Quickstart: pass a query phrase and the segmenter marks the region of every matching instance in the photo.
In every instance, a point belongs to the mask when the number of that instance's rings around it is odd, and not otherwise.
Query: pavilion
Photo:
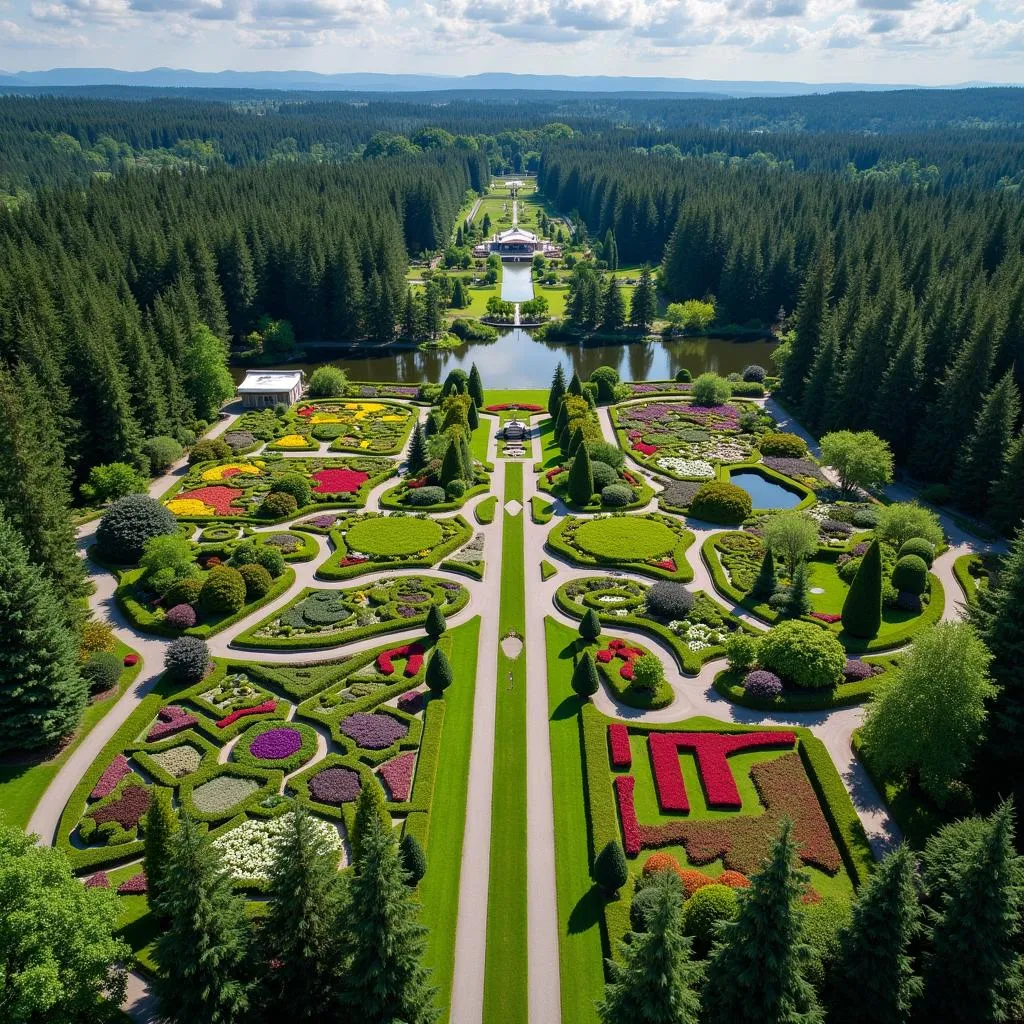
[[[474,257],[485,257],[493,253],[498,255],[504,261],[530,260],[538,252],[547,257],[560,259],[561,247],[547,240],[541,239],[535,234],[518,226],[495,234],[491,239],[476,246],[473,251]]]

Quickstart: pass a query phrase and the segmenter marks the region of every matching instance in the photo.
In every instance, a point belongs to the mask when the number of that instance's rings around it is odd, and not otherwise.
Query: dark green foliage
[[[641,331],[647,332],[653,323],[657,312],[657,298],[650,267],[645,263],[642,268],[639,280],[633,292],[630,309],[630,323]]]
[[[436,641],[445,631],[447,627],[445,616],[439,607],[432,603],[428,611],[424,628],[427,635]]]
[[[290,495],[294,498],[297,508],[310,504],[312,497],[311,487],[308,479],[298,474],[286,474],[271,480],[271,493],[282,493]]]
[[[614,274],[609,277],[605,292],[602,310],[602,330],[609,332],[617,332],[622,330],[626,320],[626,314],[625,303],[616,278]]]
[[[794,336],[790,353],[783,370],[783,395],[797,404],[803,400],[806,379],[821,346],[823,329],[826,324],[833,290],[834,256],[831,243],[827,241],[821,244],[818,251],[810,262],[795,311]]]
[[[616,840],[610,840],[595,858],[592,871],[592,876],[597,885],[601,887],[607,895],[614,896],[626,883],[629,877],[629,870],[621,843]]]
[[[930,568],[935,554],[935,549],[932,543],[923,537],[912,537],[904,542],[899,548],[898,555],[900,559],[909,555],[917,556],[925,563],[926,568]]]
[[[620,379],[618,372],[613,366],[600,366],[591,372],[589,380],[597,386],[597,401],[606,403],[613,401],[615,396],[615,386],[619,383]]]
[[[399,845],[399,853],[402,866],[407,876],[407,884],[412,887],[416,886],[426,873],[427,869],[427,861],[425,853],[418,839],[412,833],[405,833]]]
[[[786,606],[786,613],[795,618],[808,614],[812,609],[807,563],[802,560],[797,564],[793,574]]]
[[[1019,527],[1024,516],[1024,434],[1019,434],[1010,442],[1003,459],[999,481],[993,490],[990,516],[994,524],[1005,534],[1010,535]]]
[[[859,568],[844,602],[842,613],[842,625],[851,636],[869,639],[877,634],[881,624],[882,578],[882,563],[879,543],[874,539],[863,557]]]
[[[101,557],[122,564],[133,564],[141,558],[146,541],[153,537],[178,533],[178,526],[173,514],[157,501],[144,494],[131,494],[112,503],[102,517],[96,531],[96,543]]]
[[[155,475],[165,472],[172,464],[183,456],[183,448],[174,437],[158,436],[145,439],[142,445],[142,454],[148,459],[150,472]]]
[[[440,695],[454,682],[454,673],[449,659],[444,650],[439,647],[435,647],[428,661],[425,674],[425,682],[433,694]]]
[[[267,569],[260,565],[248,564],[239,567],[238,572],[242,579],[245,590],[245,600],[250,601],[257,600],[265,596],[271,588],[272,578]]]
[[[814,991],[804,974],[810,951],[802,935],[802,922],[799,901],[805,887],[805,874],[794,867],[796,853],[791,824],[785,820],[762,870],[751,878],[751,886],[742,894],[737,921],[726,926],[708,964],[703,1001],[702,1024],[730,1024],[742,1020],[770,1021],[774,1024],[819,1024],[823,1019]]]
[[[657,873],[645,889],[644,931],[631,933],[621,945],[620,958],[606,960],[609,977],[603,999],[598,1005],[598,1014],[603,1024],[696,1024],[699,1018],[700,999],[698,993],[702,973],[699,966],[691,961],[691,940],[682,933],[682,887],[674,873],[663,871]]]
[[[172,839],[178,827],[178,817],[171,804],[171,791],[159,786],[154,791],[152,801],[146,815],[144,837],[145,845],[143,865],[147,878],[149,903],[155,908],[161,906],[166,892],[172,853]]]
[[[467,419],[469,430],[474,432],[480,425],[479,415],[477,409],[477,405],[474,400],[469,406],[467,412]]]
[[[570,469],[567,487],[568,496],[576,504],[580,506],[588,505],[591,501],[594,493],[594,480],[589,455],[585,446],[578,449],[577,454]]]
[[[352,864],[361,859],[363,848],[363,838],[371,828],[376,827],[376,822],[391,828],[391,818],[386,806],[387,797],[381,783],[375,776],[369,783],[362,785],[357,803],[352,833],[350,838]]]
[[[714,523],[739,524],[752,513],[752,501],[749,493],[735,484],[723,481],[710,481],[701,485],[691,501],[688,513],[694,518]]]
[[[117,685],[123,667],[122,660],[118,655],[105,651],[98,651],[93,653],[81,667],[81,674],[86,683],[91,694],[96,694],[108,691]]]
[[[283,554],[278,548],[270,544],[259,544],[254,541],[246,540],[238,544],[233,551],[230,561],[236,567],[252,564],[259,565],[265,568],[273,578],[277,578],[284,572],[286,565]]]
[[[602,628],[596,610],[591,608],[585,612],[578,628],[579,633],[583,640],[589,643],[595,642],[601,634]]]
[[[417,476],[427,465],[429,458],[423,426],[418,420],[412,433],[407,459],[407,471],[410,476]]]
[[[455,368],[449,372],[442,386],[441,398],[446,398],[454,394],[466,394],[468,390],[468,374],[459,368]]]
[[[766,548],[759,572],[754,584],[753,593],[760,597],[768,597],[775,592],[777,579],[773,554],[770,548]]]
[[[584,435],[581,427],[576,427],[571,436],[567,450],[567,457],[574,458],[578,452],[580,447],[584,442]]]
[[[297,512],[298,506],[295,498],[292,494],[281,491],[271,491],[259,506],[259,514],[270,519],[279,519],[292,516]]]
[[[565,377],[561,362],[556,367],[550,388],[547,408],[550,416],[556,417],[562,405],[562,398],[566,392]]]
[[[481,408],[484,404],[484,390],[480,373],[475,363],[472,363],[467,383],[467,390],[476,408]]]
[[[830,1020],[838,1024],[899,1024],[908,1020],[913,1003],[921,991],[921,983],[915,972],[911,951],[921,929],[916,883],[916,861],[908,846],[902,845],[886,857],[861,887],[854,903],[851,921],[840,934],[841,952],[830,988]]]
[[[196,683],[206,675],[210,665],[210,655],[206,642],[199,637],[183,636],[175,639],[167,646],[165,656],[165,669],[174,678],[186,684]]]
[[[583,388],[581,380],[578,373],[574,372],[572,377],[567,387],[567,393],[581,397],[583,396]]]
[[[200,595],[200,601],[207,611],[217,614],[223,613],[231,614],[242,608],[246,600],[246,584],[239,570],[227,565],[219,565],[212,569],[204,582]]]
[[[232,453],[230,446],[219,437],[217,438],[203,438],[196,442],[189,451],[189,463],[194,464],[225,459],[230,457]]]
[[[464,479],[465,471],[462,460],[460,446],[457,440],[452,439],[448,445],[442,460],[440,475],[441,484],[447,486],[452,480]]]
[[[903,591],[918,595],[923,594],[927,588],[928,566],[922,558],[913,554],[900,556],[893,569],[892,578],[892,584],[897,591]]]
[[[79,668],[76,635],[68,624],[53,586],[38,565],[31,564],[23,541],[12,525],[0,514],[0,751],[35,749],[52,745],[75,730],[87,702],[88,686]]]
[[[589,698],[599,691],[600,685],[598,671],[591,651],[585,650],[575,665],[572,677],[572,688],[581,698]]]

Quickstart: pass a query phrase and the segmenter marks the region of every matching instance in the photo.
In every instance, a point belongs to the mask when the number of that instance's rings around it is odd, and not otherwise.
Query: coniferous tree
[[[784,366],[782,390],[785,398],[797,404],[802,403],[806,379],[821,345],[822,334],[826,324],[832,295],[834,266],[834,259],[831,243],[825,242],[811,261],[808,273],[804,282],[794,316],[794,336],[789,355]]]
[[[473,400],[474,404],[477,409],[482,408],[484,404],[484,390],[480,373],[474,361],[471,367],[467,384],[467,391]]]
[[[810,613],[812,606],[807,565],[806,561],[800,560],[797,564],[792,577],[788,600],[786,606],[786,613],[793,617],[799,617]]]
[[[567,387],[567,393],[579,397],[583,397],[583,391],[582,382],[577,372],[574,372],[572,377]]]
[[[758,575],[753,588],[753,593],[759,596],[767,597],[774,593],[777,583],[777,577],[773,553],[771,548],[766,548],[761,564]]]
[[[184,816],[171,844],[171,853],[163,894],[157,908],[169,921],[166,928],[157,938],[153,955],[158,968],[153,987],[160,1000],[161,1012],[170,1019],[205,1024],[238,1024],[250,1009],[253,984],[248,965],[251,928],[245,912],[245,899],[232,891],[231,880],[212,845],[189,818]]]
[[[915,320],[899,343],[878,387],[870,419],[871,429],[889,441],[897,460],[904,460],[912,449],[913,440],[920,423],[920,399],[922,370],[921,355],[921,333],[919,323]]]
[[[410,892],[389,816],[374,812],[364,815],[358,851],[354,857],[349,897],[339,918],[347,949],[347,964],[344,976],[344,1004],[366,1021],[401,1021],[407,1024],[431,1024],[440,1016],[434,1005],[428,970],[424,967],[425,929],[418,923],[418,905]]]
[[[572,689],[582,698],[588,698],[597,692],[600,687],[598,671],[592,655],[589,651],[584,651],[574,668],[572,679]]]
[[[204,325],[198,324],[190,339],[184,362],[185,375],[184,384],[186,392],[193,403],[198,417],[208,421],[215,419],[222,404],[234,394],[234,383],[227,365],[227,354],[224,344]]]
[[[401,325],[401,336],[409,340],[417,340],[421,334],[421,316],[420,306],[410,287],[406,293],[403,309]]]
[[[146,814],[144,841],[144,868],[146,876],[149,900],[156,908],[164,897],[171,856],[173,838],[178,826],[178,819],[171,803],[171,791],[158,786],[154,791],[150,807]]]
[[[461,278],[456,277],[453,287],[450,303],[451,308],[461,309],[465,307],[469,304],[464,286]]]
[[[436,603],[432,603],[428,611],[424,628],[427,635],[435,640],[441,636],[447,629],[447,625],[445,617],[443,613]]]
[[[428,465],[429,457],[424,430],[422,425],[418,420],[412,432],[407,458],[407,471],[410,476],[416,476]]]
[[[264,1011],[268,1019],[285,1018],[299,1022],[319,1022],[336,1004],[341,983],[341,948],[336,923],[343,901],[342,883],[337,871],[339,855],[317,831],[318,819],[313,818],[304,804],[297,801],[289,816],[289,826],[279,843],[269,872],[268,901],[269,910],[260,930],[263,961],[275,963],[261,988]]]
[[[373,821],[377,820],[390,826],[391,818],[386,806],[387,798],[380,782],[375,777],[362,786],[357,802],[353,827],[350,839],[352,863],[356,862],[362,855],[363,837],[370,828]]]
[[[595,609],[591,608],[585,612],[578,628],[579,633],[583,640],[589,643],[595,642],[601,634],[602,628],[598,615]]]
[[[842,610],[842,622],[844,630],[852,636],[867,639],[876,636],[881,625],[882,603],[882,565],[880,548],[877,540],[873,540],[865,553],[845,599]]]
[[[562,405],[562,398],[566,392],[566,385],[564,372],[561,363],[557,364],[549,391],[548,403],[547,408],[550,416],[556,417]]]
[[[1024,432],[1016,436],[1008,445],[1003,459],[999,481],[994,488],[991,503],[990,517],[994,525],[1005,534],[1010,535],[1019,527],[1024,516]]]
[[[220,261],[220,275],[223,286],[230,330],[237,337],[243,337],[253,322],[253,310],[257,288],[251,253],[242,230],[236,228],[221,254]]]
[[[449,659],[442,647],[435,647],[428,661],[425,676],[425,682],[429,690],[436,695],[440,695],[454,682],[454,673]]]
[[[629,870],[621,843],[617,840],[610,840],[595,857],[592,873],[593,880],[610,896],[614,896],[626,883],[629,877]]]
[[[584,444],[578,449],[569,472],[567,492],[571,500],[580,507],[590,505],[594,492],[594,482],[590,457],[587,449]]]
[[[793,866],[797,852],[792,836],[792,824],[786,820],[761,871],[751,877],[751,886],[742,892],[738,919],[724,927],[719,943],[713,948],[707,969],[703,1000],[702,1024],[730,1024],[743,1019],[785,1024],[819,1024],[823,1019],[813,987],[804,974],[809,951],[802,935],[803,924],[799,902],[805,887],[804,873]]]
[[[700,1004],[698,990],[702,973],[701,966],[691,960],[692,939],[683,934],[682,917],[683,892],[680,882],[671,871],[658,871],[648,885],[653,891],[645,931],[631,933],[622,944],[620,960],[606,960],[609,977],[603,999],[598,1005],[598,1015],[604,1024],[698,1024]]]
[[[449,443],[443,458],[440,473],[440,480],[443,487],[456,479],[464,479],[465,471],[460,446],[458,439],[452,438]]]
[[[657,313],[657,297],[650,267],[645,263],[642,268],[639,280],[634,290],[630,307],[630,322],[639,330],[645,333],[649,331]]]
[[[579,451],[581,447],[585,447],[584,442],[584,437],[582,427],[576,427],[572,433],[570,439],[567,449],[567,457],[574,458]]]
[[[853,906],[851,920],[840,935],[841,952],[832,981],[829,1020],[838,1024],[901,1024],[907,1020],[922,987],[916,974],[911,953],[921,929],[921,911],[917,901],[915,857],[909,847],[902,845],[886,857],[859,890]],[[857,993],[857,999],[850,998],[851,993]]]
[[[399,846],[399,852],[402,865],[407,875],[407,884],[411,887],[415,887],[424,876],[428,867],[425,853],[417,837],[410,832],[405,832]]]
[[[76,638],[66,619],[54,589],[40,567],[30,562],[24,541],[0,511],[0,751],[35,749],[52,744],[74,732],[87,703],[88,687],[80,672]]]
[[[838,335],[838,314],[834,312],[828,314],[821,332],[821,339],[806,380],[802,397],[803,419],[808,428],[816,435],[826,432],[837,424],[836,411],[840,380],[841,354]]]
[[[625,304],[616,277],[612,274],[609,278],[604,297],[602,315],[602,329],[609,332],[617,332],[623,329],[626,317]]]

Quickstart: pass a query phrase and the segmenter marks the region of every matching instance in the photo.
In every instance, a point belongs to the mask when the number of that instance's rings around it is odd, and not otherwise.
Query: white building
[[[517,226],[500,232],[474,248],[473,255],[479,258],[495,253],[503,260],[515,261],[525,259],[531,259],[534,254],[539,252],[549,258],[560,258],[561,248],[547,240],[538,238],[534,233]]]
[[[290,405],[299,399],[304,388],[303,375],[301,371],[255,371],[248,371],[244,380],[237,388],[237,393],[241,397],[245,408],[269,408],[279,404]]]

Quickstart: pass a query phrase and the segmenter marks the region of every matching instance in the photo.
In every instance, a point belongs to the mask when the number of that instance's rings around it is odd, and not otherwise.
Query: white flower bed
[[[686,643],[690,650],[696,652],[714,646],[721,646],[725,641],[726,631],[712,628],[702,623],[691,623],[686,620],[675,620],[669,623],[669,628],[678,634]]]
[[[707,461],[696,459],[688,459],[677,457],[666,456],[657,459],[657,465],[661,468],[684,477],[699,479],[713,479],[715,474],[714,467]]]
[[[236,879],[266,881],[280,843],[291,827],[292,811],[275,818],[267,820],[248,820],[236,828],[214,841],[213,846],[221,856],[224,867]],[[311,822],[317,839],[324,851],[341,849],[341,841],[337,829],[329,823],[312,817]]]

